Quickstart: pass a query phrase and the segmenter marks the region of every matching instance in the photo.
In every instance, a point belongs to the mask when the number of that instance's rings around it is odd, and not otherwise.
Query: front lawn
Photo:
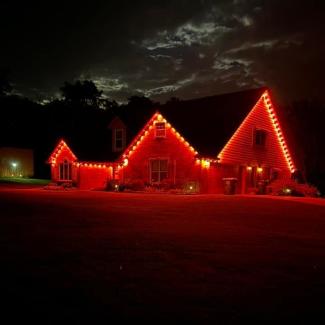
[[[0,177],[0,184],[14,184],[33,185],[45,185],[49,183],[51,181],[47,179],[46,179],[24,178],[26,177]]]
[[[247,196],[197,195],[196,196],[117,193],[86,191],[47,191],[39,189],[19,189],[1,188],[0,193],[0,247],[1,265],[0,290],[3,298],[2,317],[9,315],[11,323],[16,324],[19,317],[23,317],[25,323],[56,324],[123,324],[127,323],[156,324],[206,324],[311,324],[324,322],[325,280],[325,206],[310,204],[306,201]]]

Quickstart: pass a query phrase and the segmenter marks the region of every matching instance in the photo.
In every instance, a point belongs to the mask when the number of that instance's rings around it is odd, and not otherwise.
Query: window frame
[[[166,138],[166,122],[160,122],[160,121],[155,123],[155,138]],[[162,128],[157,128],[157,125],[164,125],[164,127]]]
[[[255,128],[253,131],[253,146],[257,148],[266,148],[267,144],[268,132],[267,130],[260,128]],[[262,142],[259,140],[263,139],[263,141]],[[259,139],[258,143],[257,140],[257,139]],[[262,135],[263,133],[263,137]]]
[[[64,161],[59,163],[58,168],[58,180],[62,182],[72,182],[72,164],[69,160],[65,159],[64,160]]]
[[[161,157],[157,158],[150,158],[149,161],[149,170],[150,184],[161,184],[161,182],[169,177],[169,159],[164,157]],[[156,160],[157,161],[159,162],[159,166],[157,170],[154,170],[153,168],[153,164]],[[165,170],[161,168],[162,166],[161,162],[163,161],[166,162],[166,168]],[[152,175],[154,174],[152,173],[157,173],[158,177],[157,176],[157,181],[154,181]],[[165,177],[161,177],[163,173],[164,175],[165,173]]]
[[[114,151],[122,151],[124,149],[125,145],[125,129],[121,128],[115,128],[114,131],[114,142],[113,140],[114,146]],[[117,142],[119,141],[121,142],[121,146],[117,146]],[[121,136],[119,137],[117,136],[118,132],[121,132]]]

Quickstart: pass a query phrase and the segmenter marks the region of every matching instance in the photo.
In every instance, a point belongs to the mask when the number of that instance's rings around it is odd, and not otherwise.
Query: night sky
[[[272,88],[279,100],[284,102],[304,98],[324,98],[324,60],[325,56],[324,27],[324,1],[272,0],[241,0],[223,1],[191,0],[125,1],[106,0],[102,1],[75,2],[45,1],[25,1],[19,4],[14,1],[2,1],[0,5],[1,17],[0,21],[1,35],[0,67],[9,69],[15,92],[41,101],[58,95],[63,82],[79,79],[92,79],[109,99],[124,101],[132,95],[142,94],[163,102],[173,96],[186,99],[252,88],[266,85]]]

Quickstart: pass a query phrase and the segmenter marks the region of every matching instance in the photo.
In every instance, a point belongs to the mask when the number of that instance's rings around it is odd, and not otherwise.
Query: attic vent
[[[166,127],[165,122],[156,122],[155,125],[155,134],[156,138],[162,138],[166,137]]]

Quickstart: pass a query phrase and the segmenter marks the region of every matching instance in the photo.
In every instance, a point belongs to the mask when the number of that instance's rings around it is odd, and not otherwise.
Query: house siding
[[[180,185],[190,181],[198,181],[199,179],[200,168],[195,165],[195,153],[191,151],[187,145],[178,138],[171,128],[166,126],[166,137],[162,138],[156,138],[154,127],[150,130],[148,135],[143,139],[141,143],[133,153],[129,157],[127,166],[123,168],[123,181],[126,182],[139,180],[150,184],[150,159],[168,159],[168,182],[176,185]]]
[[[66,160],[71,163],[73,163],[76,159],[70,149],[66,146],[65,145],[55,159],[55,163],[51,163],[51,175],[52,181],[57,182],[61,181],[60,180],[59,173],[60,164],[64,162]],[[78,179],[78,175],[77,170],[73,164],[72,167],[72,171],[71,169],[72,175],[72,181],[73,183],[77,183]]]
[[[275,130],[263,99],[261,98],[242,123],[229,141],[221,152],[219,156],[221,164],[233,165],[256,166],[274,168],[280,169],[283,176],[290,176],[290,171],[284,156]],[[253,145],[253,135],[255,129],[262,129],[267,131],[267,136],[265,149]]]

